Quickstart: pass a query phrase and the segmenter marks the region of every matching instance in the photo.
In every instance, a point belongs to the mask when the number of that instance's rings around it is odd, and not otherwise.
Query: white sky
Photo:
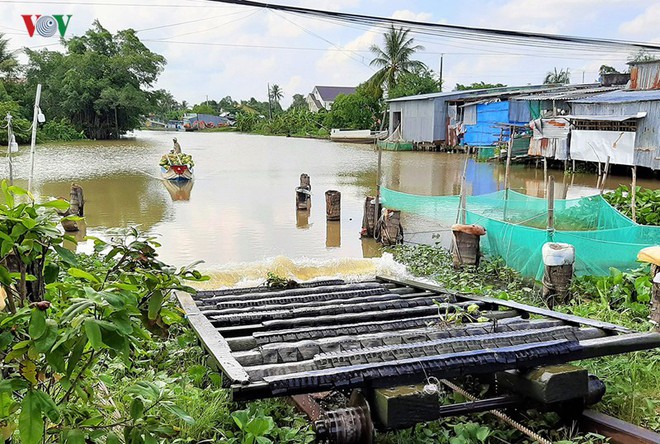
[[[254,98],[267,101],[267,84],[278,84],[284,91],[283,105],[288,106],[294,93],[308,94],[315,85],[355,86],[369,78],[375,70],[368,66],[372,56],[367,48],[382,41],[382,31],[269,10],[227,5],[201,0],[140,0],[131,3],[125,0],[15,1],[3,0],[0,6],[0,29],[10,41],[12,50],[24,47],[38,48],[44,45],[53,50],[60,48],[58,37],[29,37],[21,14],[73,14],[66,36],[83,34],[96,18],[111,32],[128,28],[136,29],[141,40],[153,51],[166,57],[167,65],[155,87],[169,90],[177,100],[193,104],[230,95],[235,100]],[[271,0],[275,3],[429,22],[647,42],[660,43],[660,2],[653,0],[555,0],[551,2],[538,0],[477,1],[409,0],[405,2],[382,0]],[[545,74],[555,68],[570,68],[573,83],[595,81],[599,65],[606,64],[625,70],[627,52],[568,52],[563,49],[540,50],[530,47],[477,43],[424,35],[412,35],[426,49],[417,56],[436,72],[439,68],[440,54],[444,54],[443,76],[446,90],[452,90],[456,83],[468,84],[479,81],[517,85],[542,83]]]

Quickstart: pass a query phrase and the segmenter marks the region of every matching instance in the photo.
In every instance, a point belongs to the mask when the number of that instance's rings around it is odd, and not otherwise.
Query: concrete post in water
[[[454,268],[460,268],[464,265],[471,265],[478,266],[480,259],[480,237],[486,234],[485,228],[479,225],[454,224],[451,228],[453,237],[451,247],[452,256]]]
[[[311,186],[310,179],[309,175],[303,173],[300,177],[300,185],[296,189],[296,208],[299,210],[306,210],[310,208],[311,204]]]
[[[380,213],[381,208],[380,204],[376,210],[376,197],[372,196],[367,196],[365,200],[361,233],[361,236],[372,237],[374,236],[374,229],[377,222],[378,216]]]
[[[549,307],[553,308],[555,303],[563,303],[567,302],[569,295],[569,291],[574,271],[575,253],[575,249],[571,244],[546,242],[542,248],[542,254],[544,266],[544,273],[542,281],[543,285],[543,298]]]
[[[334,190],[329,190],[325,192],[326,202],[326,217],[328,221],[336,221],[340,220],[341,206],[341,192]]]
[[[383,245],[387,246],[399,244],[403,244],[403,228],[400,222],[400,211],[396,210],[391,210],[384,208],[381,213],[381,216],[374,230],[374,238]]]

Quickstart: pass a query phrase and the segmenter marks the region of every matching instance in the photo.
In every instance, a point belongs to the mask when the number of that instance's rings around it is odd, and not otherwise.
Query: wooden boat
[[[164,183],[166,189],[170,195],[173,201],[189,201],[194,182],[193,180],[166,180],[162,182]]]
[[[383,139],[388,136],[386,131],[356,130],[338,129],[331,129],[330,140],[337,142],[354,143],[373,143],[377,140]]]
[[[179,181],[187,181],[193,179],[193,170],[186,165],[173,165],[169,166],[161,166],[161,173],[164,179],[168,180]]]
[[[162,177],[167,180],[181,181],[179,180],[187,181],[193,179],[193,169],[194,163],[192,158],[189,154],[181,153],[174,153],[170,152],[170,153],[163,155],[159,163],[161,170]]]

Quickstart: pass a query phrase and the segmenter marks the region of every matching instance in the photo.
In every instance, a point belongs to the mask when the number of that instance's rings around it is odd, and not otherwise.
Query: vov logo
[[[70,22],[72,15],[22,15],[27,30],[30,37],[33,37],[36,29],[37,34],[43,37],[52,37],[58,31],[63,38]]]

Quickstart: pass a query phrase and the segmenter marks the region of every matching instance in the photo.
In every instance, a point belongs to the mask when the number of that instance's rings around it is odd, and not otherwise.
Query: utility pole
[[[38,122],[38,117],[40,113],[39,102],[40,104],[41,88],[42,84],[38,84],[37,87],[33,116],[32,129],[30,159],[31,168],[30,166],[30,173],[28,183],[28,192],[31,192],[34,170],[34,159],[36,142],[36,138]]]
[[[269,115],[269,119],[273,120],[272,119],[272,115],[271,98],[271,92],[269,83],[267,83],[268,95],[268,101]]]
[[[12,115],[8,112],[6,116],[6,120],[8,123],[8,152],[7,150],[8,157],[9,171],[10,185],[13,186],[13,175],[12,152],[12,135],[13,137],[12,128]]]
[[[439,83],[441,93],[443,88],[442,82],[443,80],[443,59],[444,55],[442,52],[440,60],[439,79]]]

